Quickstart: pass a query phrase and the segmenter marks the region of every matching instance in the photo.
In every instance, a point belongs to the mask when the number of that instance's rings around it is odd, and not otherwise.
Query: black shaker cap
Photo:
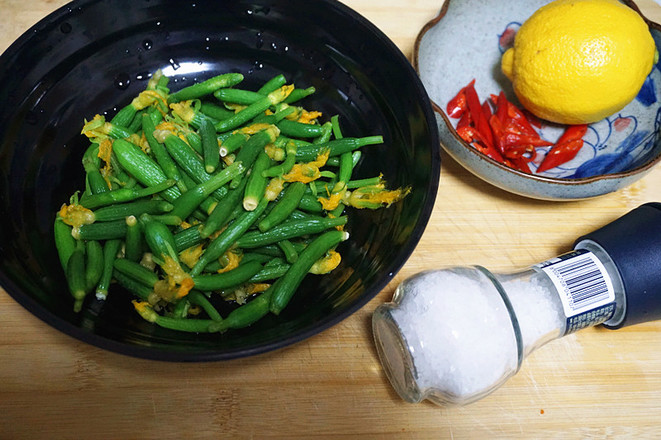
[[[607,252],[614,262],[621,277],[624,286],[626,297],[626,309],[624,318],[621,322],[613,326],[605,326],[614,329],[645,322],[661,319],[661,203],[654,202],[642,205],[603,227],[576,240],[575,244],[587,239],[591,240],[599,245]]]

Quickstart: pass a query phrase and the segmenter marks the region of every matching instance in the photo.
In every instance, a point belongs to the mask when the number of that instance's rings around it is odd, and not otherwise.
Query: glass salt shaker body
[[[379,358],[393,387],[404,400],[414,403],[427,399],[438,404],[466,404],[480,399],[496,390],[519,370],[523,361],[530,353],[548,342],[586,327],[603,324],[611,329],[661,317],[661,204],[655,203],[642,206],[614,222],[577,240],[573,251],[514,273],[496,274],[480,266],[451,268],[422,272],[407,279],[398,286],[391,302],[379,306],[373,316],[373,330]]]

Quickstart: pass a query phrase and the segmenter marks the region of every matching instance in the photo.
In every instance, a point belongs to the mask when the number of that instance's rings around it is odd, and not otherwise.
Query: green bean
[[[275,113],[269,114],[263,113],[255,117],[252,121],[254,123],[261,123],[272,124],[274,125],[288,116],[296,112],[296,108],[282,102],[276,105]]]
[[[122,220],[116,220],[96,223],[86,224],[73,228],[71,233],[74,238],[78,240],[107,240],[125,238],[127,227],[125,220],[121,219]]]
[[[173,235],[168,227],[164,224],[158,221],[154,220],[149,216],[144,214],[139,218],[143,226],[144,234],[147,244],[152,252],[154,260],[158,265],[163,265],[168,257],[176,263],[180,262],[177,253]]]
[[[152,289],[160,277],[156,273],[136,262],[123,258],[116,258],[113,264],[116,273],[119,272]]]
[[[219,165],[220,159],[220,155],[218,142],[214,125],[209,120],[205,119],[199,127],[200,135],[202,142],[203,155],[205,170],[209,173],[213,173]]]
[[[88,292],[95,288],[101,277],[103,272],[103,247],[97,240],[87,240],[85,248],[86,258],[85,269],[85,290]]]
[[[283,252],[285,256],[286,261],[289,263],[294,263],[298,258],[298,253],[293,244],[287,239],[284,239],[277,242],[277,244]]]
[[[267,95],[285,85],[286,79],[283,74],[279,74],[268,80],[266,83],[265,83],[258,89],[257,93],[263,95]]]
[[[234,112],[216,104],[208,101],[202,101],[199,111],[203,114],[213,119],[220,121],[228,118],[234,114]]]
[[[142,118],[142,123],[143,133],[158,164],[161,168],[168,179],[175,180],[177,186],[181,192],[185,192],[188,188],[182,180],[181,173],[173,160],[163,145],[154,138],[155,125],[153,120],[149,115],[145,114]]]
[[[203,155],[203,150],[201,138],[196,132],[190,132],[185,134],[186,141],[193,150],[200,155]],[[201,120],[194,126],[198,128],[200,123],[201,125]]]
[[[197,319],[175,318],[163,316],[159,315],[148,303],[144,302],[139,303],[135,301],[133,303],[135,309],[141,317],[147,321],[167,329],[195,333],[204,333],[209,332],[212,324],[219,324],[219,321],[215,321],[210,319]]]
[[[228,102],[241,105],[249,105],[266,96],[263,94],[247,90],[231,88],[224,88],[218,90],[214,92],[214,96],[219,100],[224,102]]]
[[[315,87],[312,86],[305,89],[295,88],[290,94],[283,102],[290,104],[300,100],[315,93],[316,91]]]
[[[383,140],[382,136],[366,136],[368,137],[356,138],[347,138],[337,139],[321,144],[299,145],[297,151],[297,160],[302,161],[312,161],[321,153],[327,149],[329,150],[331,156],[338,156],[347,151],[353,151],[364,146],[370,145],[381,144]]]
[[[283,135],[292,137],[305,138],[315,138],[321,136],[324,132],[320,125],[302,123],[300,122],[284,119],[277,123],[277,125]]]
[[[248,282],[255,283],[260,283],[271,280],[275,280],[283,276],[287,271],[291,265],[286,263],[279,263],[281,264],[265,265],[261,270],[248,280]]]
[[[175,243],[175,249],[180,252],[191,247],[196,246],[204,241],[200,234],[200,230],[201,226],[192,226],[177,233],[173,236]]]
[[[57,213],[54,223],[54,239],[57,252],[62,268],[66,270],[68,261],[76,246],[76,241],[72,235],[72,228],[63,221],[61,217]]]
[[[305,192],[306,186],[300,182],[293,182],[287,186],[281,199],[276,202],[273,208],[266,217],[259,221],[258,228],[263,232],[264,232],[281,223],[291,215],[298,206]]]
[[[262,173],[264,177],[276,177],[281,176],[289,172],[293,167],[296,161],[296,156],[297,146],[295,142],[287,141],[285,148],[286,155],[284,161],[279,164],[272,167],[266,170]]]
[[[278,104],[280,102],[285,99],[290,90],[287,86],[283,86],[257,101],[253,103],[226,119],[219,121],[216,125],[216,130],[219,132],[225,132],[236,128],[246,123],[259,114],[267,110],[272,105]]]
[[[175,161],[194,182],[198,184],[205,182],[211,179],[211,175],[207,173],[202,159],[200,159],[187,143],[175,135],[170,133],[165,137],[164,142],[167,150]],[[215,198],[221,198],[227,193],[220,188],[214,191]],[[248,167],[244,164],[246,168]]]
[[[241,162],[235,162],[218,173],[212,176],[207,180],[190,189],[180,197],[173,203],[174,207],[170,215],[178,216],[181,220],[185,219],[198,207],[201,202],[223,185],[244,172],[244,168]]]
[[[92,195],[80,202],[84,207],[92,210],[100,207],[117,203],[129,202],[141,198],[160,193],[164,194],[174,187],[175,180],[164,180],[146,188],[122,188],[102,193]]]
[[[191,276],[199,275],[207,264],[219,257],[227,251],[231,245],[235,243],[238,238],[261,216],[268,202],[267,199],[262,199],[255,210],[251,211],[245,212],[238,217],[236,221],[231,224],[217,237],[210,243],[195,265],[190,272]]]
[[[238,187],[229,190],[229,192],[226,197],[219,202],[204,223],[200,230],[199,235],[203,238],[207,238],[226,225],[233,213],[237,209],[242,209],[240,202],[243,196],[247,181],[246,179],[243,179]]]
[[[127,127],[111,123],[112,122],[107,122],[104,128],[108,136],[112,139],[121,139],[130,137],[133,131]]]
[[[347,221],[347,217],[343,216],[336,218],[322,217],[300,220],[294,220],[282,223],[272,228],[266,232],[254,231],[247,232],[237,240],[236,245],[240,248],[248,249],[252,248],[256,248],[270,244],[276,243],[281,240],[299,237],[310,234],[317,234],[331,228],[345,225]]]
[[[103,207],[93,211],[95,221],[109,221],[122,219],[128,216],[138,216],[144,213],[153,214],[159,214],[169,212],[173,209],[173,205],[167,201],[161,200],[150,199],[148,200],[139,200],[131,202],[121,203]]]
[[[191,303],[199,306],[205,311],[209,318],[215,321],[222,321],[223,319],[221,315],[204,294],[196,290],[191,290],[187,296]]]
[[[260,200],[264,197],[264,193],[267,183],[266,177],[264,177],[262,173],[271,165],[271,158],[262,150],[258,155],[247,179],[242,206],[247,211],[251,211],[256,208]]]
[[[278,316],[290,301],[301,282],[314,263],[331,249],[341,242],[348,239],[348,232],[333,230],[324,233],[313,240],[303,251],[289,269],[274,285],[278,286],[274,289],[270,301],[269,308],[272,313]]]
[[[98,144],[91,144],[86,151],[83,156],[82,162],[91,191],[92,194],[98,194],[109,190],[108,184],[101,174],[100,169],[100,162],[98,155],[99,148]]]
[[[237,329],[247,327],[256,322],[267,314],[268,314],[270,301],[274,287],[278,281],[258,296],[247,303],[242,305],[234,310],[222,321],[210,325],[209,330],[213,332],[223,332],[232,329]]]
[[[143,110],[136,113],[136,116],[126,128],[129,133],[137,133],[141,128],[142,124],[141,119],[142,119],[142,115],[146,113],[147,112]]]
[[[198,98],[211,94],[219,88],[231,87],[239,83],[243,80],[243,75],[239,73],[226,73],[214,77],[204,81],[184,88],[170,95],[168,101],[172,103]]]
[[[267,144],[274,142],[277,136],[277,128],[273,126],[269,126],[269,127],[251,136],[237,153],[235,161],[243,164],[246,169],[252,168],[253,164],[260,152],[262,152]],[[230,185],[231,188],[238,186],[239,180],[235,178]]]
[[[197,275],[192,277],[196,289],[203,291],[211,291],[224,289],[242,284],[247,281],[262,269],[262,264],[258,261],[250,261],[226,272],[208,275]]]
[[[232,134],[222,142],[220,146],[219,151],[221,157],[226,157],[226,156],[242,147],[244,143],[249,139],[249,135],[241,132],[237,132]]]
[[[78,312],[81,310],[83,301],[87,293],[86,287],[85,266],[85,245],[83,241],[78,241],[75,248],[68,261],[67,265],[66,274],[69,290],[74,300],[74,312]]]
[[[316,213],[320,213],[323,211],[323,207],[316,197],[311,194],[304,194],[301,198],[299,203],[298,208],[304,211]]]
[[[134,215],[129,215],[125,220],[127,227],[125,238],[125,259],[132,261],[137,261],[141,258],[142,252],[142,231],[137,219]]]
[[[332,133],[332,124],[331,122],[327,122],[321,125],[322,134],[312,141],[315,144],[322,144],[327,142],[330,140]]]
[[[173,214],[163,214],[159,215],[149,215],[151,219],[152,219],[169,226],[180,226],[183,222],[182,218],[177,215]]]
[[[96,297],[99,299],[105,299],[108,294],[108,290],[113,274],[113,265],[121,246],[121,240],[117,239],[112,239],[105,242],[103,249],[103,258],[104,264],[102,276],[96,287]]]
[[[123,287],[131,293],[141,299],[147,301],[152,293],[153,289],[118,271],[114,271],[114,279]]]
[[[350,180],[347,184],[347,189],[353,189],[362,187],[367,186],[374,186],[383,183],[383,179],[381,176],[377,176],[377,177],[361,179],[354,180]]]
[[[142,184],[148,187],[162,183],[168,180],[162,169],[137,146],[129,142],[122,139],[118,139],[113,142],[113,151],[122,167],[126,170]],[[179,197],[181,193],[176,187],[171,187],[163,191],[163,196],[167,201],[172,201]]]
[[[170,317],[176,319],[182,319],[187,318],[188,312],[190,308],[190,301],[185,297],[178,300],[175,304]]]
[[[110,121],[113,124],[125,127],[129,127],[134,119],[138,111],[133,102],[120,109]]]

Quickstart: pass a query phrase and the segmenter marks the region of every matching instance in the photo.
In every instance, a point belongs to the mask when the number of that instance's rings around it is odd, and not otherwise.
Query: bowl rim
[[[379,28],[358,12],[337,0],[319,0],[337,11],[338,15],[345,17],[374,36],[394,58],[390,59],[411,78],[411,85],[420,99],[420,103],[429,133],[429,144],[432,160],[429,181],[425,189],[427,200],[420,211],[417,222],[412,230],[408,241],[399,254],[383,268],[384,276],[377,280],[350,306],[335,314],[329,314],[314,324],[277,341],[258,344],[248,348],[238,348],[221,351],[210,349],[203,349],[199,351],[173,351],[165,348],[133,344],[112,339],[85,330],[53,313],[32,297],[23,293],[21,288],[0,270],[0,287],[18,303],[32,314],[54,328],[75,339],[114,353],[143,359],[174,362],[200,362],[223,361],[264,354],[275,351],[302,341],[322,332],[346,319],[363,307],[381,292],[401,269],[414,251],[422,237],[434,209],[440,178],[441,163],[439,134],[431,101],[415,69],[399,47]],[[49,13],[27,29],[0,54],[0,63],[13,56],[42,28],[65,17],[74,9],[80,9],[104,0],[72,0]]]
[[[579,178],[560,178],[526,173],[516,169],[508,167],[472,147],[460,137],[443,109],[430,97],[431,104],[435,113],[441,116],[450,133],[461,146],[477,159],[483,160],[506,173],[511,173],[521,178],[554,185],[569,186],[587,185],[599,181],[617,180],[649,171],[661,161],[661,148],[657,153],[655,157],[645,163],[627,171]],[[446,16],[451,0],[446,0],[436,16],[423,25],[415,38],[412,59],[412,63],[416,72],[420,75],[419,64],[419,58],[420,46],[425,35]],[[661,25],[647,18],[642,12],[634,0],[623,0],[621,1],[638,13],[649,26],[661,33]],[[447,148],[443,143],[443,147]]]

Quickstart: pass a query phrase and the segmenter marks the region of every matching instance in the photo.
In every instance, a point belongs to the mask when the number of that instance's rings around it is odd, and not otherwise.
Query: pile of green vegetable
[[[225,73],[170,94],[168,78],[156,71],[145,89],[109,121],[99,115],[85,122],[82,132],[91,142],[81,161],[86,175],[84,191],[73,194],[56,215],[53,235],[76,311],[80,311],[87,296],[93,292],[96,300],[105,300],[114,281],[135,295],[134,308],[143,318],[165,328],[194,332],[221,332],[250,325],[268,313],[279,314],[289,302],[307,273],[326,274],[338,266],[341,258],[335,247],[348,238],[346,207],[377,209],[398,201],[407,194],[408,189],[388,190],[381,176],[357,180],[350,178],[365,146],[384,142],[380,135],[355,138],[342,136],[337,114],[322,124],[321,113],[304,109],[299,102],[316,91],[288,85],[283,74],[273,78],[256,90],[238,88],[244,77],[237,73]],[[221,299],[238,305],[224,318],[213,303]]]

